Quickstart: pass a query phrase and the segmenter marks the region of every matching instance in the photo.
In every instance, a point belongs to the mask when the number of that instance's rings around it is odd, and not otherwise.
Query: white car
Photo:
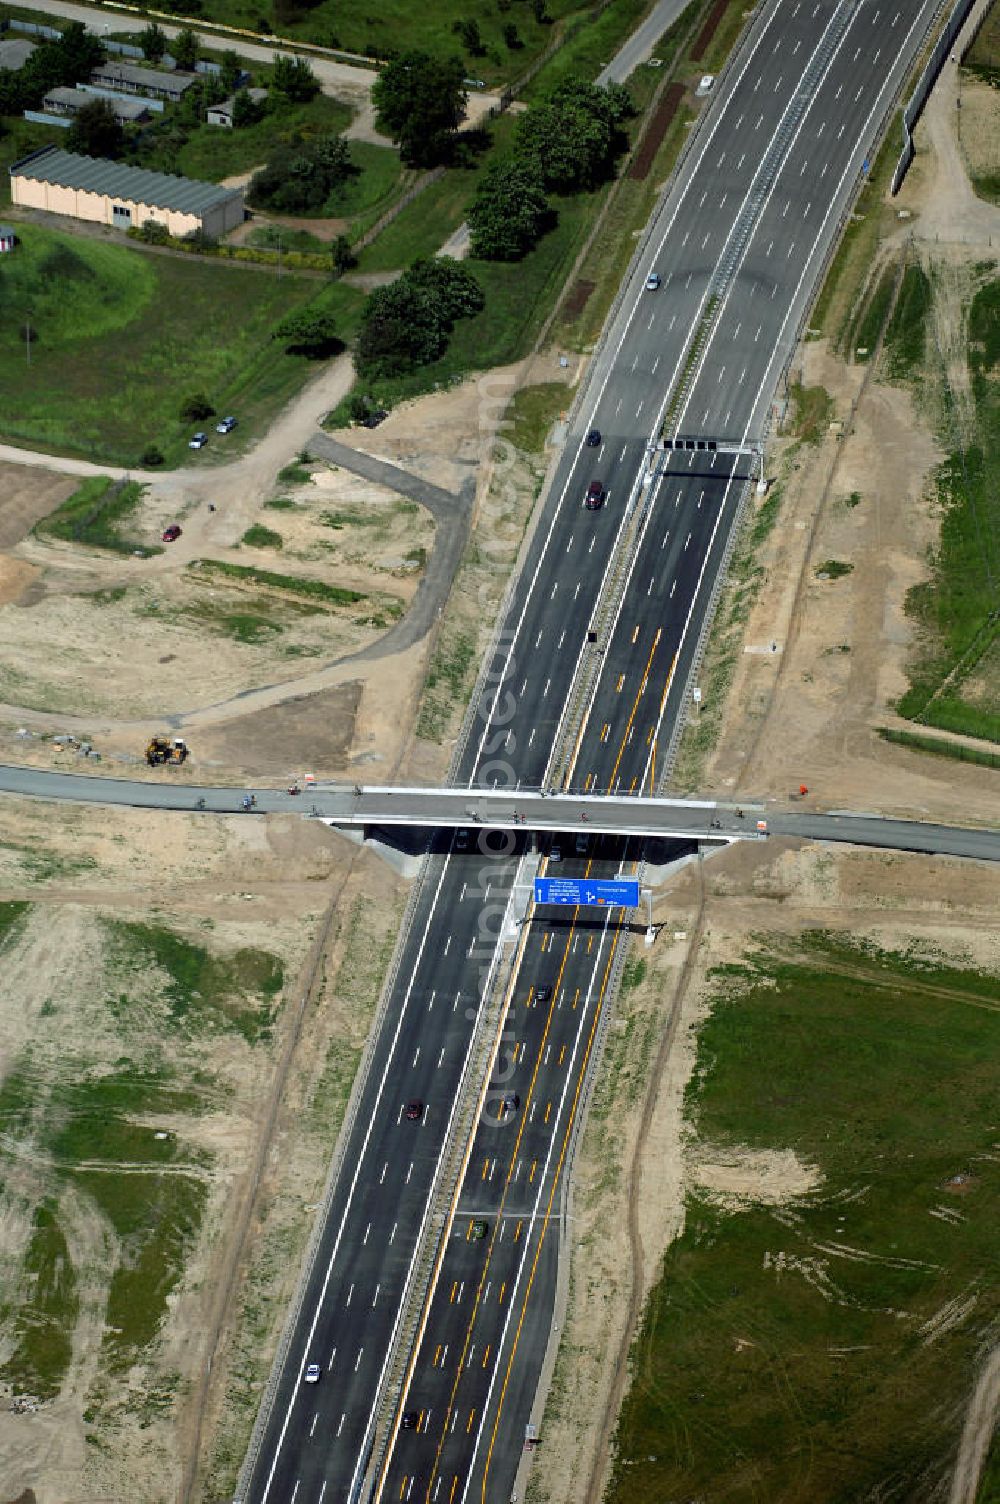
[[[207,444],[207,434],[204,432],[198,432],[189,440],[188,447],[195,450],[199,450]]]
[[[312,1363],[307,1366],[304,1375],[304,1382],[310,1384],[315,1384],[319,1382],[321,1372],[319,1364]]]
[[[645,285],[646,290],[658,290],[661,286],[661,278],[659,274],[652,272],[647,277]]]
[[[222,418],[216,426],[216,433],[223,435],[229,434],[235,427],[237,423],[235,416],[230,415]]]

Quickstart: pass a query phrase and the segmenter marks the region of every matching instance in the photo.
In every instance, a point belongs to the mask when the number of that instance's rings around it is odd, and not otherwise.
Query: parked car
[[[162,532],[162,541],[167,543],[172,542],[181,536],[182,532],[181,526],[177,524],[171,524]]]
[[[234,416],[230,415],[224,417],[216,426],[216,433],[224,435],[230,433],[237,424],[237,420]]]
[[[199,450],[207,444],[207,434],[204,432],[197,432],[189,441],[188,447],[192,449]]]
[[[590,483],[587,490],[585,501],[586,510],[599,510],[602,506],[606,494],[603,485],[600,481],[595,480]]]
[[[658,290],[661,286],[661,278],[659,274],[652,272],[647,277],[645,285],[646,290]]]

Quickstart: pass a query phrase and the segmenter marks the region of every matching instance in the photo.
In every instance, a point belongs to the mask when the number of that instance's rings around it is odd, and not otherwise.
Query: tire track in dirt
[[[981,1475],[994,1433],[1000,1420],[1000,1345],[990,1353],[973,1389],[960,1442],[948,1504],[975,1504]]]

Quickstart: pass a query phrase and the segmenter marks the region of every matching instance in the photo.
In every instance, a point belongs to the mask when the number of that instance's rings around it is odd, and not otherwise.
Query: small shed
[[[14,251],[16,240],[16,235],[14,229],[9,226],[0,224],[0,253],[8,253]]]
[[[217,105],[209,107],[207,111],[207,123],[225,128],[233,129],[234,124],[233,113],[236,95],[232,95]],[[254,87],[246,91],[253,103],[260,103],[267,99],[268,93],[267,89]]]

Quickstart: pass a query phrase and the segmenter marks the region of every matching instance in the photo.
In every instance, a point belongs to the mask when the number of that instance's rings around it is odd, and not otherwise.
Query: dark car
[[[407,1104],[405,1115],[408,1121],[421,1121],[424,1111],[424,1104],[418,1100],[414,1100]]]
[[[419,1429],[420,1412],[414,1410],[410,1410],[403,1413],[402,1417],[401,1424],[403,1430],[415,1430]]]
[[[504,1096],[501,1106],[502,1110],[502,1115],[506,1117],[513,1114],[520,1107],[520,1096],[516,1093],[509,1093]]]
[[[585,442],[588,447],[599,447],[602,441],[602,435],[596,428],[589,431],[586,436]]]
[[[601,508],[606,494],[603,485],[600,481],[595,480],[590,483],[587,490],[585,502],[586,510],[597,510]]]
[[[173,542],[182,535],[182,528],[176,524],[172,524],[166,528],[162,534],[162,542]]]
[[[468,850],[469,846],[469,830],[464,828],[458,830],[455,840],[455,848],[456,852],[464,852]]]
[[[537,987],[535,995],[538,1002],[542,1003],[546,1003],[550,1001],[554,992],[550,985],[542,985]]]
[[[468,1240],[477,1241],[483,1240],[488,1236],[489,1230],[489,1223],[484,1219],[476,1219],[471,1222],[467,1237]]]

